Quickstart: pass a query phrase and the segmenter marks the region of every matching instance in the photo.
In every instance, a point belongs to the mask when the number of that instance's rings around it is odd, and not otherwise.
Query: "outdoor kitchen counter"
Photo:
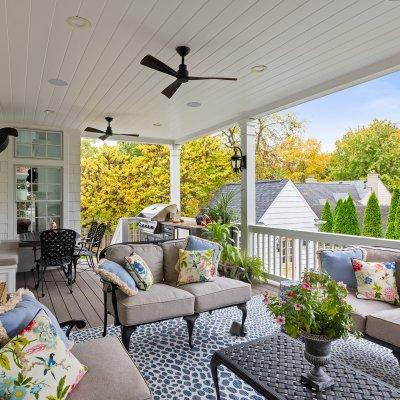
[[[197,236],[201,236],[203,228],[201,225],[197,225],[194,219],[184,219],[183,217],[183,222],[177,222],[175,223],[170,221],[160,222],[162,226],[162,231],[165,233],[170,233],[172,238],[176,239],[184,236],[179,234],[179,230],[185,230],[189,231],[189,235]]]

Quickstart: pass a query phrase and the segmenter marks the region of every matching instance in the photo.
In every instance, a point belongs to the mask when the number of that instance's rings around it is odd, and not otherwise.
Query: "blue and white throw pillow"
[[[26,326],[33,320],[40,310],[44,310],[56,330],[57,334],[69,350],[73,347],[74,342],[66,337],[57,320],[48,308],[37,300],[32,292],[26,289],[18,289],[12,298],[4,305],[0,307],[0,345],[3,346],[12,339]]]
[[[214,269],[212,270],[215,271],[213,276],[218,276],[218,265],[221,253],[222,247],[217,243],[198,237],[190,235],[186,240],[185,250],[190,251],[194,251],[213,250],[213,255],[212,260]]]
[[[115,262],[111,261],[107,259],[101,259],[97,267],[95,268],[95,272],[105,280],[115,284],[121,291],[129,296],[137,295],[138,291],[135,281],[129,273],[119,264]]]
[[[132,253],[129,257],[125,257],[126,262],[125,267],[126,269],[135,281],[138,288],[142,290],[148,290],[152,285],[154,281],[153,275],[150,269],[145,261],[136,253]]]

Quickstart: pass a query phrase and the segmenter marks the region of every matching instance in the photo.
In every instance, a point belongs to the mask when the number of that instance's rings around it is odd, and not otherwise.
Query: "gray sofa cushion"
[[[131,400],[146,400],[153,399],[150,390],[146,382],[121,343],[116,337],[107,337],[91,340],[87,342],[75,344],[72,353],[77,357],[80,362],[89,367],[88,372],[68,397],[69,400],[91,400],[108,399]]]
[[[346,301],[353,307],[353,313],[352,313],[354,325],[355,330],[357,330],[363,333],[366,331],[367,317],[372,314],[388,310],[392,310],[397,308],[396,306],[383,302],[379,301],[360,299],[356,297],[355,292],[349,291]]]
[[[176,283],[178,278],[178,273],[175,269],[178,259],[179,249],[184,249],[186,245],[186,239],[179,239],[177,240],[169,241],[161,244],[164,254],[164,259],[163,263],[164,269],[164,281],[167,283]]]
[[[371,262],[381,262],[396,261],[396,268],[395,272],[396,284],[400,294],[400,250],[379,247],[365,246],[360,247],[366,251],[366,261]]]
[[[378,339],[396,346],[400,347],[400,308],[395,308],[375,313],[367,317],[366,329],[366,333],[371,336]]]
[[[125,265],[125,257],[129,256],[133,252],[137,253],[146,262],[150,269],[153,275],[154,283],[163,283],[163,251],[161,247],[157,245],[149,243],[144,244],[120,245],[114,245],[109,247],[105,253],[105,257],[109,260],[113,261],[123,266]]]
[[[186,315],[190,315],[194,313],[194,296],[188,292],[169,285],[157,283],[151,286],[149,290],[145,291],[140,291],[137,295],[129,297],[119,290],[116,292],[118,303],[117,305],[119,318],[121,323],[126,326],[135,325],[152,322],[160,320],[178,317]],[[109,293],[109,310],[112,311],[111,298]]]
[[[179,286],[180,289],[192,294],[195,298],[194,311],[200,313],[206,311],[246,302],[251,299],[251,285],[247,283],[232,279],[223,277],[215,277],[214,282],[203,282],[195,283]]]

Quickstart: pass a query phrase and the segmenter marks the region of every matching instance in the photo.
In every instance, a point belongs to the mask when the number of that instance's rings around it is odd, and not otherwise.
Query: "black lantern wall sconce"
[[[246,156],[242,154],[242,150],[240,149],[241,148],[236,146],[232,149],[234,150],[234,154],[230,159],[231,164],[232,168],[235,173],[238,173],[243,170],[246,169]]]

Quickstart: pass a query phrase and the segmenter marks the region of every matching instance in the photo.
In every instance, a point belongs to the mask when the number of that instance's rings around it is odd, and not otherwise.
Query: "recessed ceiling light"
[[[200,107],[201,105],[201,103],[196,101],[191,101],[193,102],[188,102],[187,105],[189,107]]]
[[[67,24],[75,28],[81,29],[82,28],[89,28],[91,27],[91,23],[89,20],[82,17],[76,16],[71,16],[66,19]]]
[[[251,71],[254,72],[262,72],[266,70],[267,68],[267,66],[265,65],[257,65],[252,67],[251,66]]]
[[[46,114],[53,114],[56,112],[54,110],[50,109],[45,109],[44,112]]]
[[[68,84],[67,82],[61,79],[57,78],[51,78],[53,79],[49,79],[48,82],[53,85],[58,86],[67,86]]]
[[[159,127],[163,125],[162,124],[158,122],[157,123],[153,123],[153,126]]]

